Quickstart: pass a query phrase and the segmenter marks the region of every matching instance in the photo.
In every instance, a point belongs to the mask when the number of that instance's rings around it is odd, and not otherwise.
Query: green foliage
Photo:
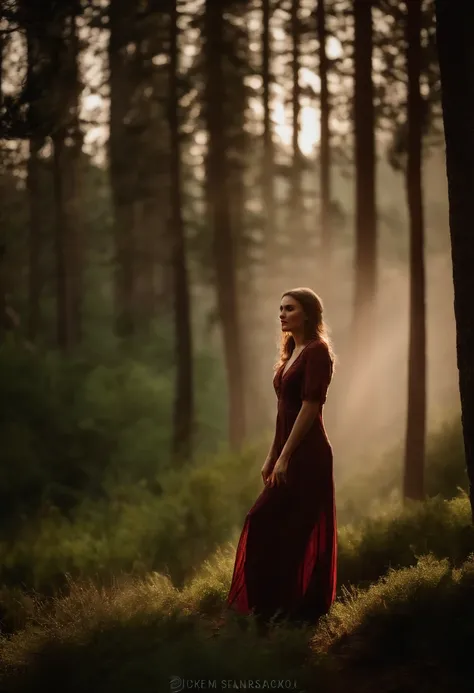
[[[342,691],[446,691],[447,682],[455,680],[459,690],[466,690],[470,677],[464,645],[472,639],[474,571],[471,556],[474,546],[469,503],[465,494],[449,500],[438,497],[402,508],[397,499],[356,525],[339,526],[338,599],[316,628],[296,628],[284,622],[274,625],[264,643],[259,639],[255,619],[223,610],[231,578],[236,547],[229,539],[233,529],[239,529],[244,515],[258,493],[258,466],[262,452],[257,446],[236,457],[223,450],[181,470],[168,469],[153,482],[121,483],[110,478],[104,483],[105,499],[84,498],[68,518],[52,507],[36,525],[27,525],[16,541],[1,546],[2,580],[50,592],[61,584],[65,589],[47,600],[32,592],[4,586],[0,593],[0,616],[4,638],[0,640],[2,691],[52,689],[60,685],[73,691],[99,687],[106,691],[163,689],[170,677],[224,679],[295,679],[300,690]],[[441,471],[441,450],[452,449],[446,429],[446,444],[436,454],[435,443],[429,448],[433,467]],[[445,472],[432,478],[455,478]],[[459,464],[453,454],[447,464]]]
[[[10,585],[21,583],[47,593],[64,584],[65,576],[81,577],[94,576],[101,581],[121,572],[143,573],[156,569],[169,575],[177,586],[184,583],[213,551],[241,528],[244,517],[261,489],[259,470],[265,451],[259,441],[240,455],[232,455],[210,443],[220,437],[218,397],[221,375],[214,369],[210,355],[203,353],[197,357],[196,381],[200,400],[198,425],[200,453],[180,470],[171,467],[168,452],[172,393],[170,345],[156,340],[155,346],[129,357],[114,350],[95,353],[92,343],[80,358],[65,361],[52,354],[45,355],[4,345],[0,350],[0,384],[2,399],[9,404],[0,426],[4,446],[1,453],[0,500],[3,523],[0,581]],[[428,445],[427,488],[438,496],[425,504],[402,509],[398,489],[396,464],[385,464],[366,476],[337,490],[339,537],[339,583],[368,584],[390,568],[414,565],[418,556],[430,551],[439,557],[448,556],[458,565],[474,547],[467,530],[469,508],[463,497],[445,503],[465,484],[464,457],[458,423],[441,431]]]
[[[155,483],[157,475],[169,468],[171,419],[173,396],[173,369],[168,346],[157,338],[153,348],[152,341],[145,351],[137,345],[133,356],[117,353],[114,347],[100,351],[91,342],[73,359],[65,360],[56,354],[31,351],[4,343],[0,348],[0,395],[6,406],[0,425],[2,444],[0,456],[0,513],[5,533],[52,505],[67,514],[73,510],[85,495],[93,499],[106,499],[105,487],[111,484]],[[214,374],[212,361],[203,353],[196,358],[198,392],[197,451],[211,449],[222,435],[223,411],[216,408],[215,388],[220,385]]]
[[[439,559],[447,557],[455,565],[460,565],[474,549],[474,534],[472,530],[470,502],[464,493],[463,495],[448,501],[437,496],[421,504],[413,503],[401,509],[399,502],[395,500],[376,516],[369,517],[355,525],[340,526],[338,534],[338,584],[349,584],[366,585],[382,576],[391,568],[399,568],[415,565],[420,556],[431,553]]]
[[[343,600],[334,604],[330,616],[324,620],[314,640],[315,649],[329,654],[332,660],[344,666],[341,685],[345,682],[349,690],[370,693],[377,691],[443,691],[451,689],[469,691],[472,686],[472,671],[469,646],[474,636],[474,554],[458,568],[454,570],[447,560],[437,560],[431,555],[425,555],[411,568],[393,571],[366,590],[356,589],[346,590]]]
[[[258,474],[262,451],[250,448],[238,457],[221,451],[215,456],[180,470],[169,470],[152,480],[133,484],[108,480],[104,485],[105,497],[97,500],[86,498],[66,515],[53,506],[45,510],[36,524],[26,524],[13,541],[0,543],[1,565],[1,580],[9,584],[21,583],[47,593],[62,585],[67,573],[75,577],[93,575],[99,579],[107,579],[120,572],[143,572],[154,570],[166,571],[177,585],[187,578],[219,544],[225,541],[251,504],[257,493]]]
[[[454,682],[457,690],[470,691],[471,681],[469,645],[474,635],[474,561],[472,556],[456,570],[445,560],[437,561],[432,555],[423,556],[414,567],[391,572],[367,589],[348,588],[316,628],[296,628],[282,622],[273,626],[264,642],[259,638],[254,619],[229,612],[216,622],[216,604],[204,601],[212,591],[220,593],[216,600],[222,602],[225,573],[229,578],[230,556],[220,552],[184,590],[177,590],[165,576],[153,572],[144,578],[120,577],[107,587],[98,587],[90,581],[70,582],[67,594],[56,596],[49,601],[32,601],[22,628],[7,638],[0,638],[0,675],[2,691],[56,690],[60,686],[74,693],[85,690],[122,691],[164,690],[173,676],[185,679],[240,681],[250,679],[296,681],[296,690],[316,690],[340,693],[345,690],[360,692],[394,691],[443,693]]]
[[[176,591],[164,577],[154,574],[140,580],[125,579],[106,589],[99,589],[90,583],[74,584],[68,596],[54,599],[48,610],[39,608],[24,631],[1,643],[2,688],[28,690],[55,690],[60,683],[73,692],[86,690],[119,691],[163,691],[168,689],[172,675],[186,679],[248,679],[260,677],[270,680],[284,678],[304,684],[304,676],[300,669],[304,664],[307,638],[294,631],[291,642],[277,637],[270,647],[263,647],[254,629],[248,630],[244,639],[237,622],[229,622],[228,632],[220,637],[214,637],[212,623],[197,612],[187,594]]]
[[[460,421],[456,418],[453,422],[447,423],[428,439],[427,454],[426,492],[428,496],[442,495],[446,499],[453,498],[458,495],[460,489],[467,492],[469,487],[465,460],[464,443]]]
[[[0,350],[0,384],[2,400],[7,402],[6,414],[0,424],[2,441],[0,491],[1,512],[5,519],[34,512],[44,503],[56,504],[64,510],[69,510],[82,492],[98,493],[105,475],[114,473],[127,475],[133,481],[156,472],[166,461],[168,418],[167,405],[171,397],[169,381],[138,363],[124,361],[119,365],[94,365],[80,360],[65,362],[51,353],[45,356],[4,346]]]

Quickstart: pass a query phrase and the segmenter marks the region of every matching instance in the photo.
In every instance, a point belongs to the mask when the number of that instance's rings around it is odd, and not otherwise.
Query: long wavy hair
[[[333,371],[335,367],[336,357],[334,352],[330,335],[330,329],[323,317],[324,306],[322,300],[311,288],[300,287],[284,292],[280,297],[290,296],[299,302],[302,307],[306,319],[304,337],[305,341],[317,339],[322,341],[327,345],[331,359]],[[281,332],[278,341],[279,359],[274,366],[275,371],[285,364],[290,358],[295,348],[295,342],[291,333],[287,332]]]

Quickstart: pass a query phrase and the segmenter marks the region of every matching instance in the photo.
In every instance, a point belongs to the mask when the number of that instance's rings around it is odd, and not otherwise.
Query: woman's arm
[[[272,460],[274,457],[276,453],[277,431],[277,429],[275,426],[275,432],[272,444],[267,455],[267,460]]]
[[[326,397],[326,392],[332,375],[332,365],[327,345],[321,342],[308,346],[306,353],[302,356],[305,360],[304,375],[301,391],[302,405],[289,436],[280,456],[287,460],[309,430],[314,422]]]
[[[294,423],[291,431],[280,455],[280,459],[288,460],[291,455],[307,433],[313,424],[320,408],[320,404],[319,401],[309,401],[303,401],[300,410]]]
[[[264,483],[266,483],[270,473],[270,469],[272,469],[277,458],[276,449],[277,432],[275,430],[275,435],[271,446],[265,461],[261,470],[261,472]]]

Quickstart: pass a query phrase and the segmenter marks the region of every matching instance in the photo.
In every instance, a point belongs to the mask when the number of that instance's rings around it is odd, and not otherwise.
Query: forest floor
[[[224,607],[232,566],[232,550],[218,551],[180,591],[167,577],[157,572],[140,577],[121,576],[108,586],[99,586],[92,580],[70,580],[67,590],[48,599],[14,590],[3,594],[0,604],[14,626],[0,640],[0,693],[41,690],[96,693],[137,693],[188,690],[290,690],[309,693],[444,693],[450,690],[472,692],[471,647],[474,637],[474,553],[461,562],[435,556],[429,551],[418,557],[414,565],[390,570],[366,587],[343,585],[330,613],[315,626],[298,627],[282,622],[276,623],[262,636],[253,617],[225,611]]]

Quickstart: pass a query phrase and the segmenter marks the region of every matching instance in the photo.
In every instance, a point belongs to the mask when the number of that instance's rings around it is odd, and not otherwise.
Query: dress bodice
[[[327,345],[319,340],[314,340],[308,344],[284,373],[286,363],[279,367],[273,379],[273,384],[280,406],[285,406],[294,409],[299,409],[304,400],[317,401],[323,406],[326,400],[328,387],[332,377],[333,365]]]

